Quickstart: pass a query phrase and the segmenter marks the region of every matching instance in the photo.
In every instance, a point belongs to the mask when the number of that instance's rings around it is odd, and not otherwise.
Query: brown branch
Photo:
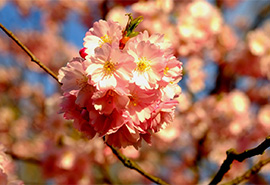
[[[107,143],[106,142],[107,146],[109,146],[113,152],[117,157],[124,165],[125,166],[131,169],[133,169],[135,170],[142,175],[153,182],[158,183],[156,184],[167,185],[169,184],[159,178],[149,174],[142,169],[137,163],[131,160],[122,154],[115,148]]]
[[[269,163],[270,163],[270,158],[267,159],[263,160],[262,160],[255,164],[252,168],[247,171],[242,175],[234,179],[233,180],[223,184],[221,185],[231,185],[238,184],[243,181],[249,179],[254,175],[258,173],[261,169],[262,167]]]
[[[261,144],[254,148],[249,150],[247,150],[241,153],[237,153],[234,149],[231,149],[226,152],[227,156],[227,157],[224,161],[219,170],[215,176],[210,183],[211,184],[216,184],[220,182],[225,174],[226,173],[229,171],[230,167],[234,160],[241,162],[246,159],[252,157],[256,155],[261,155],[270,145],[270,136],[268,136]]]
[[[127,167],[135,170],[145,177],[153,182],[157,183],[158,184],[167,185],[169,184],[165,182],[157,177],[156,177],[145,172],[139,165],[122,154],[112,146],[107,143],[106,143],[121,162]],[[59,81],[57,75],[56,75],[48,68],[36,58],[34,54],[25,46],[19,40],[12,32],[7,29],[1,24],[0,23],[0,28],[11,38],[24,50],[31,59],[31,60],[37,64],[46,72],[50,75],[61,85],[62,85]],[[16,156],[11,156],[16,159],[20,159],[25,161],[37,162],[37,163],[39,162],[31,159],[26,159],[16,158]]]
[[[251,25],[248,31],[251,30],[255,30],[258,26],[265,21],[270,13],[270,6],[269,4],[265,4],[258,13],[254,20],[254,21]]]
[[[47,67],[42,63],[40,61],[26,46],[22,43],[21,42],[13,33],[6,28],[0,23],[0,28],[20,47],[21,47],[24,52],[31,58],[31,61],[35,63],[39,66],[47,73],[51,76],[61,85],[61,84],[58,79],[56,74],[53,72]]]
[[[200,179],[200,175],[199,173],[200,171],[199,166],[202,160],[202,156],[204,156],[204,155],[207,150],[206,142],[207,140],[208,130],[206,130],[202,136],[195,141],[195,145],[196,151],[195,158],[194,158],[192,167],[194,175],[193,179],[192,184],[198,184]]]

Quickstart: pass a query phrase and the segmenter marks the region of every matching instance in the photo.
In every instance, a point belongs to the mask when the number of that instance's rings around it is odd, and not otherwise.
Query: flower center
[[[164,75],[166,75],[169,69],[169,67],[167,65],[166,68],[164,70]]]
[[[99,42],[100,47],[103,47],[101,46],[105,43],[110,43],[110,45],[112,41],[111,40],[107,34],[103,36],[102,36],[100,41]]]
[[[113,75],[111,74],[115,71],[115,67],[113,62],[111,61],[106,61],[103,67],[105,75],[107,76],[108,75]]]
[[[151,61],[146,59],[146,57],[142,57],[138,60],[140,61],[137,63],[137,70],[140,72],[144,72],[150,69],[150,63]]]
[[[133,96],[129,96],[130,102],[133,106],[137,106],[137,98],[136,98]]]

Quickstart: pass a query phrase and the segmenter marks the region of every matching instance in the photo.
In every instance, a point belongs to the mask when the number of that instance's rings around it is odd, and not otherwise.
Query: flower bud
[[[84,60],[87,55],[86,51],[85,53],[86,48],[85,47],[81,49],[80,49],[79,53],[82,58],[83,58]]]

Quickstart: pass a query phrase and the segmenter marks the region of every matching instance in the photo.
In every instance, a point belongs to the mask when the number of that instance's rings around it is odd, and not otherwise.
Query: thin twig
[[[159,178],[154,176],[147,173],[136,163],[122,154],[112,146],[107,143],[105,144],[110,147],[113,152],[122,163],[127,167],[135,170],[145,177],[153,182],[157,183],[158,184],[167,185],[169,184],[165,182]],[[11,38],[28,54],[29,57],[30,55],[31,60],[37,64],[46,72],[50,75],[61,85],[62,85],[59,81],[57,75],[56,75],[48,68],[36,58],[34,54],[25,46],[19,40],[12,32],[7,29],[1,24],[0,23],[0,28]]]
[[[107,146],[109,146],[113,152],[117,157],[124,165],[125,166],[131,169],[133,169],[135,170],[142,175],[153,182],[158,183],[156,184],[167,185],[169,184],[159,178],[149,174],[142,169],[137,163],[131,160],[122,154],[115,148],[107,143],[106,142]]]
[[[10,31],[6,28],[0,23],[0,28],[14,41],[15,41],[18,46],[22,48],[25,52],[31,59],[31,61],[35,63],[39,66],[47,73],[51,76],[61,85],[61,84],[58,79],[56,74],[47,67],[42,63],[40,61],[24,44],[22,44],[20,40]]]
[[[231,149],[226,152],[227,156],[227,157],[224,161],[219,170],[215,176],[210,183],[211,184],[216,184],[220,182],[225,174],[229,171],[230,167],[234,160],[241,162],[246,159],[252,157],[256,155],[261,155],[270,145],[270,136],[268,136],[261,144],[254,148],[249,150],[247,150],[241,153],[237,153],[235,150],[236,149]]]
[[[270,158],[263,160],[261,160],[257,163],[250,169],[247,171],[242,175],[234,179],[233,180],[223,184],[221,185],[233,185],[238,184],[243,181],[249,179],[254,175],[258,173],[261,169],[262,167],[269,163],[270,163]]]
[[[258,13],[253,22],[248,30],[248,31],[253,30],[254,30],[264,22],[267,18],[270,12],[270,6],[269,4],[265,4]]]

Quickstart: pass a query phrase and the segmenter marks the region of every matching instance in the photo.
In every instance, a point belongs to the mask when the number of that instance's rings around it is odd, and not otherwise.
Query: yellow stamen
[[[137,102],[135,97],[133,96],[129,96],[130,102],[133,106],[137,106]]]
[[[107,75],[112,75],[115,70],[115,67],[113,62],[111,61],[106,61],[103,67],[104,71],[104,73],[107,77]]]
[[[164,70],[164,75],[166,75],[169,69],[169,67],[167,65],[166,68]]]
[[[101,48],[103,44],[106,43],[110,43],[110,45],[112,41],[107,34],[103,36],[102,35],[100,42],[99,40],[99,45]]]
[[[144,72],[150,69],[150,65],[151,61],[146,59],[146,57],[141,57],[139,60],[138,64],[137,62],[137,68],[136,69],[140,72]]]

